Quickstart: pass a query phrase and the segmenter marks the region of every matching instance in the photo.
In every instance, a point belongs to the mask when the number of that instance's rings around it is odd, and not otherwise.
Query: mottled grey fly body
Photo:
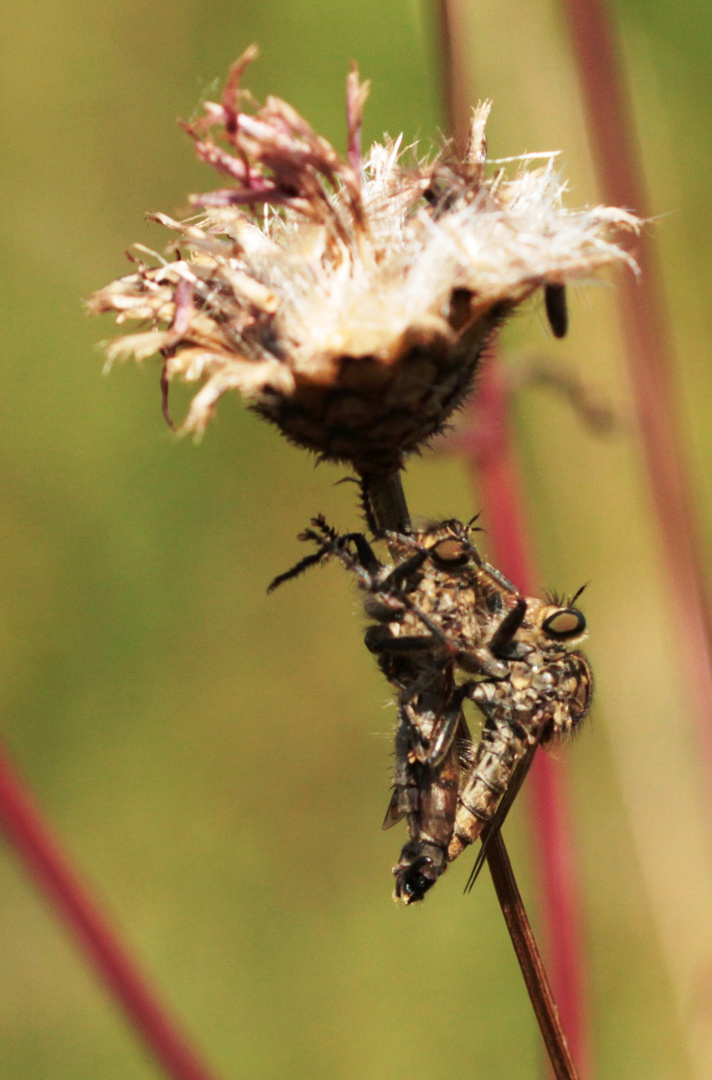
[[[505,577],[482,559],[473,541],[474,525],[450,519],[410,533],[376,532],[376,538],[387,542],[394,565],[381,563],[362,532],[340,534],[318,516],[299,539],[314,543],[317,549],[271,583],[270,589],[330,557],[337,557],[357,576],[371,622],[364,639],[399,697],[395,752],[394,789],[384,824],[385,829],[405,817],[409,835],[394,871],[396,897],[408,903],[421,899],[454,858],[486,829],[498,828],[509,805],[505,792],[516,793],[537,745],[572,730],[584,716],[590,701],[592,683],[589,665],[577,648],[585,636],[585,619],[572,600],[568,605],[523,597]],[[484,717],[481,739],[473,744],[461,705],[472,699]]]

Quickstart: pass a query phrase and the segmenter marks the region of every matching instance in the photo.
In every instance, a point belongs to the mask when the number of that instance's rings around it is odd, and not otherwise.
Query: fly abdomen
[[[453,743],[442,764],[436,771],[424,766],[415,766],[415,770],[420,773],[419,782],[420,806],[416,821],[409,820],[410,839],[402,849],[398,863],[393,870],[395,878],[395,896],[408,904],[420,900],[447,868],[447,850],[451,839],[458,802],[458,790],[460,766],[457,746]]]
[[[528,749],[536,740],[535,734],[526,730],[519,724],[510,726],[505,723],[493,730],[485,729],[482,740],[478,748],[471,772],[463,784],[459,795],[453,834],[448,850],[447,858],[450,863],[461,854],[464,849],[478,839],[486,825],[493,819],[501,799],[511,782],[516,769]]]

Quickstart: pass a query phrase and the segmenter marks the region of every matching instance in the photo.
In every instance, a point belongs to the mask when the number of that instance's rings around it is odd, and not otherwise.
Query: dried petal
[[[183,429],[202,433],[221,395],[236,388],[263,417],[277,424],[289,439],[330,459],[349,462],[361,473],[389,472],[443,425],[471,388],[479,358],[498,323],[537,289],[587,277],[606,264],[635,261],[619,242],[620,230],[638,231],[636,216],[610,207],[571,212],[563,207],[564,187],[554,167],[554,155],[543,155],[544,166],[532,167],[530,154],[510,180],[501,170],[487,177],[485,128],[490,103],[474,109],[469,148],[461,161],[448,148],[433,161],[405,160],[399,141],[376,144],[360,162],[360,119],[367,92],[353,68],[347,83],[348,157],[346,161],[288,104],[273,96],[260,108],[240,86],[243,70],[256,53],[250,49],[233,67],[221,103],[207,103],[204,117],[186,126],[199,157],[235,184],[192,199],[201,216],[182,223],[160,214],[152,218],[178,234],[168,252],[173,262],[154,255],[154,265],[139,261],[131,274],[95,293],[89,309],[144,323],[144,328],[106,347],[108,360],[161,355],[165,379],[205,380],[188,413]]]

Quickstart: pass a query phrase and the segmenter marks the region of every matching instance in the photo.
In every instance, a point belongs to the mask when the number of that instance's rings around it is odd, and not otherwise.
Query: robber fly
[[[502,641],[510,639],[510,622],[521,623],[521,599],[511,583],[482,559],[472,540],[474,522],[466,525],[451,519],[411,533],[379,532],[377,538],[387,540],[396,565],[391,567],[380,562],[362,532],[339,534],[318,516],[298,539],[315,543],[318,550],[272,581],[268,592],[329,557],[336,556],[357,576],[364,595],[365,612],[375,621],[366,631],[365,640],[388,680],[402,691],[401,702],[409,701],[431,685],[438,675],[456,671],[504,678],[507,665],[497,656]],[[433,764],[443,740],[437,739],[414,753]]]
[[[461,771],[467,764],[472,740],[461,708],[465,693],[456,683],[456,673],[504,678],[508,672],[506,647],[511,634],[510,623],[520,623],[522,605],[512,584],[482,560],[472,540],[475,523],[442,522],[412,533],[376,533],[387,541],[396,565],[383,565],[362,533],[338,534],[321,518],[316,518],[299,539],[314,543],[317,549],[272,583],[270,589],[330,557],[337,557],[358,577],[366,611],[373,621],[366,632],[366,644],[375,655],[384,674],[398,692],[398,723],[396,737],[394,791],[384,823],[385,829],[405,817],[410,837],[394,870],[397,896],[407,902],[421,898],[447,866],[447,852],[453,833]]]
[[[329,557],[336,556],[356,575],[364,595],[365,610],[375,622],[366,630],[366,643],[398,695],[394,790],[384,824],[386,828],[405,817],[410,836],[394,869],[396,897],[408,903],[421,899],[457,854],[453,846],[456,820],[460,821],[461,847],[475,839],[485,824],[485,814],[493,817],[498,799],[481,798],[481,788],[504,791],[507,768],[495,769],[501,742],[494,743],[485,767],[479,747],[474,750],[461,705],[467,696],[479,705],[491,729],[503,733],[508,716],[503,700],[512,694],[511,677],[522,678],[518,665],[525,665],[538,629],[527,615],[529,606],[542,601],[527,601],[502,574],[482,560],[472,540],[473,525],[448,520],[411,533],[379,533],[377,537],[387,540],[396,565],[382,565],[362,533],[338,534],[319,516],[300,538],[315,543],[318,549],[272,582],[271,589]],[[578,609],[551,606],[538,631],[554,626],[556,613],[574,612],[581,638],[586,623]],[[523,725],[519,698],[512,700],[510,713],[517,714],[516,733]],[[509,752],[510,778],[519,759],[526,757],[523,743],[520,754]],[[468,804],[462,804],[462,791],[473,789]],[[455,678],[464,676],[471,677],[459,686]]]
[[[584,719],[590,707],[593,691],[593,680],[590,664],[578,648],[587,635],[585,617],[574,605],[579,593],[564,606],[559,602],[528,599],[521,626],[515,635],[507,678],[498,681],[487,679],[470,686],[467,692],[484,716],[481,739],[474,751],[469,772],[460,785],[455,825],[447,856],[449,863],[485,832],[483,843],[466,887],[471,888],[484,861],[487,839],[500,828],[532,762],[537,747],[572,733]]]

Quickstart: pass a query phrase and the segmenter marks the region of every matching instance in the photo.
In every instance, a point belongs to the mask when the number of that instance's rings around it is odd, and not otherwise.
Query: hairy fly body
[[[468,693],[484,716],[481,739],[474,752],[469,773],[460,786],[454,831],[448,850],[447,861],[452,861],[487,830],[487,835],[500,828],[528,770],[537,747],[572,733],[584,719],[590,707],[593,691],[593,680],[590,664],[578,648],[587,635],[585,617],[572,603],[565,607],[529,598],[525,616],[516,636],[516,657],[510,658],[508,677],[499,681],[488,679],[473,685]],[[468,884],[472,886],[483,861],[485,848],[484,841]]]
[[[410,903],[421,899],[460,851],[493,822],[501,796],[538,743],[572,728],[584,715],[590,696],[590,671],[584,658],[573,650],[585,635],[585,619],[578,609],[522,597],[504,576],[482,559],[472,539],[473,527],[451,519],[411,533],[379,533],[377,538],[386,541],[393,559],[391,567],[380,562],[363,533],[338,534],[319,516],[300,538],[315,543],[317,550],[272,582],[271,589],[330,557],[338,557],[358,579],[371,620],[364,639],[399,696],[393,794],[384,823],[385,829],[405,817],[409,836],[394,870],[396,897]],[[485,718],[481,742],[473,745],[461,705],[466,698],[473,700]]]

